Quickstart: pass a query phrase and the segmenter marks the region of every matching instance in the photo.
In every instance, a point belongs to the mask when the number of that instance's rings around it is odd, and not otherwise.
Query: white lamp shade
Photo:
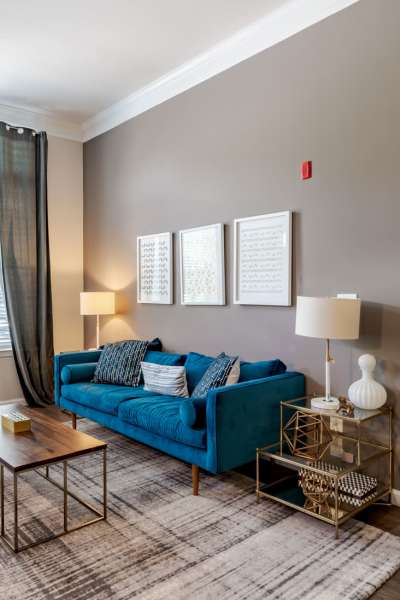
[[[356,339],[359,337],[360,310],[361,303],[360,299],[328,298],[297,296],[296,324],[296,334],[309,337],[328,339],[337,339],[341,340]]]
[[[80,315],[106,315],[115,314],[115,292],[82,292],[80,295]]]

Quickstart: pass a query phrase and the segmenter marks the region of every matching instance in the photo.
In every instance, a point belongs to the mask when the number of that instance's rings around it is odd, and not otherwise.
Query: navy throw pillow
[[[140,340],[132,340],[107,344],[102,351],[94,374],[93,383],[106,383],[110,384],[136,387],[140,384],[141,370],[141,364],[148,348],[149,342]]]
[[[197,398],[206,398],[208,391],[215,388],[220,387],[225,385],[231,370],[238,357],[231,357],[222,352],[211,364],[207,369],[203,376],[196,386],[192,393],[192,397]]]

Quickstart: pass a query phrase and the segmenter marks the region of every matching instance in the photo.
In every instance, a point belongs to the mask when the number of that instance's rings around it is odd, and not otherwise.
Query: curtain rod
[[[25,129],[31,130],[33,136],[36,135],[37,131],[33,129],[29,128],[25,128],[20,126],[15,126],[4,122],[7,131],[9,131],[11,129],[15,130],[20,134],[22,135],[23,134]]]

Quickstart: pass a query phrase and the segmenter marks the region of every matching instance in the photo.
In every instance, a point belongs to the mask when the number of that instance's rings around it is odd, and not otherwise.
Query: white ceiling
[[[49,111],[62,120],[80,123],[200,54],[276,9],[286,4],[289,0],[0,0],[1,29],[0,44],[0,104]]]

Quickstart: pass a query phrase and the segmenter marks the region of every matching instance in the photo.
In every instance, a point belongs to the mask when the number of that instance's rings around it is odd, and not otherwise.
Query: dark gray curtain
[[[27,403],[32,406],[44,406],[53,402],[52,362],[53,358],[53,334],[47,210],[47,137],[44,132],[36,133],[29,129],[17,129],[0,122],[0,237],[4,284],[7,309],[14,356],[20,383]]]

